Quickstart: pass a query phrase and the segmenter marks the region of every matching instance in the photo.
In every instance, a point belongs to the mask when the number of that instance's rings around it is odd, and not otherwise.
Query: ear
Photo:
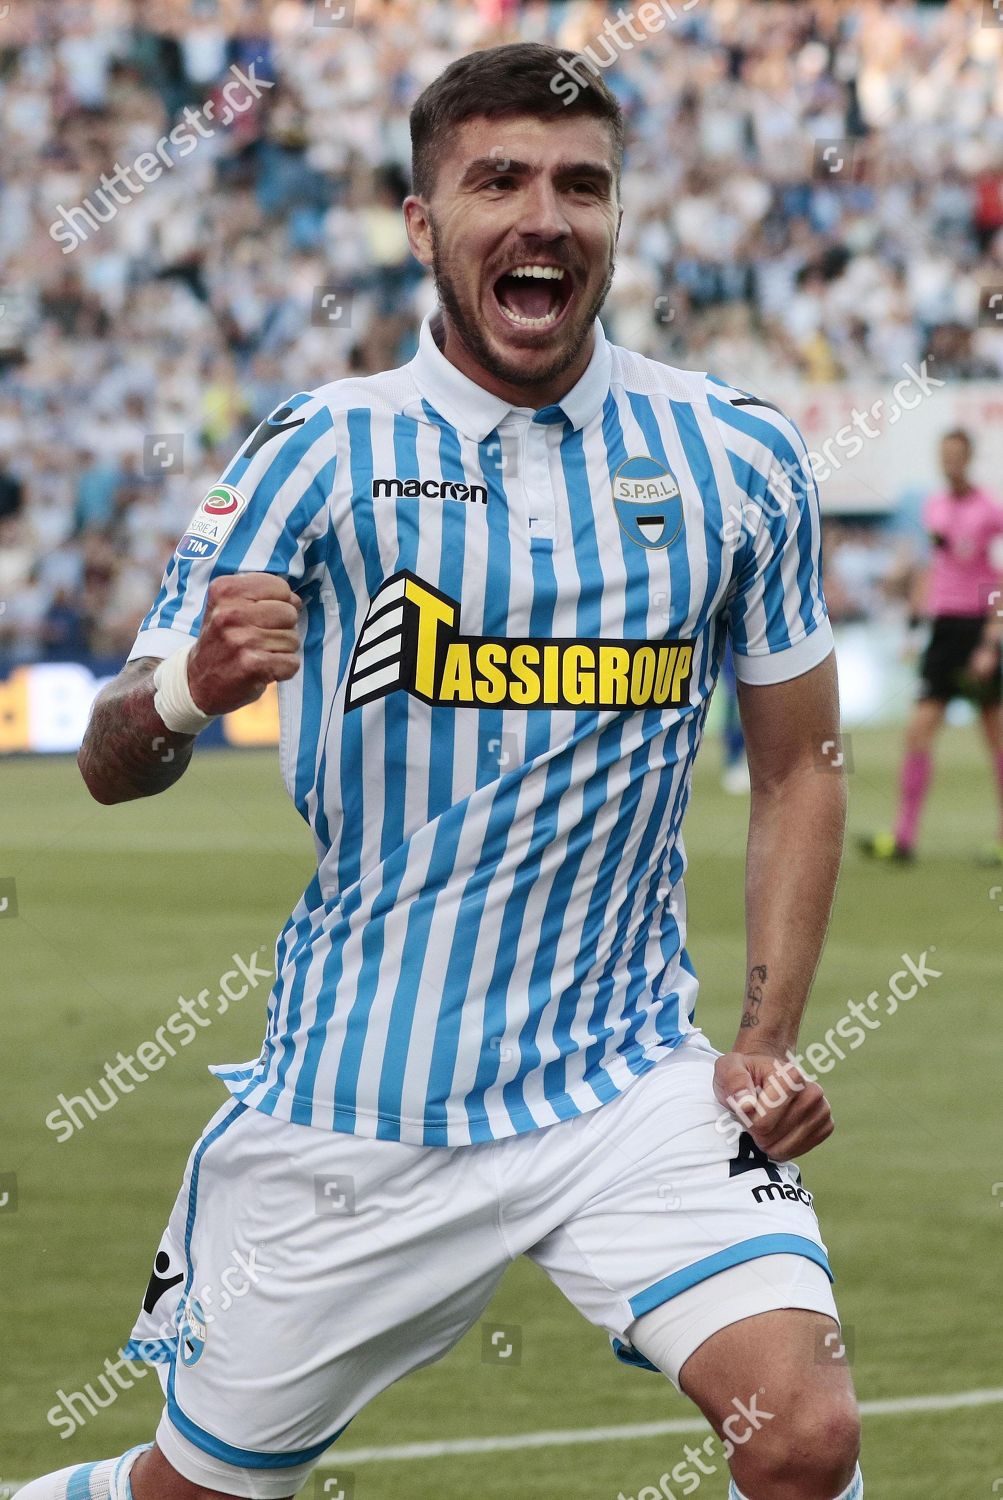
[[[424,266],[429,267],[433,264],[431,223],[431,216],[425,200],[415,195],[410,195],[403,204],[406,231],[410,247],[415,257]]]

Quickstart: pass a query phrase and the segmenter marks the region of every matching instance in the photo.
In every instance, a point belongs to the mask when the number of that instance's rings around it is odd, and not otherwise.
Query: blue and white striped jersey
[[[298,394],[260,426],[196,513],[130,655],[166,656],[198,634],[210,579],[243,570],[280,573],[302,594],[303,669],[280,689],[282,771],[291,796],[313,831],[319,868],[279,936],[264,1046],[254,1063],[214,1068],[237,1099],[286,1120],[418,1144],[457,1145],[528,1131],[593,1108],[618,1095],[690,1032],[698,981],[687,952],[682,825],[695,755],[729,630],[740,679],[762,685],[801,675],[827,657],[833,645],[821,587],[818,499],[801,436],[779,411],[707,375],[678,370],[609,344],[598,322],[590,367],[558,406],[515,409],[469,380],[441,354],[428,319],[414,360],[399,369]]]

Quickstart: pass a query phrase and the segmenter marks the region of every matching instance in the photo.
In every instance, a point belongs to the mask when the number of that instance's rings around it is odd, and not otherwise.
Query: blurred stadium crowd
[[[419,91],[459,52],[505,40],[543,40],[596,51],[631,120],[624,223],[615,289],[603,320],[612,339],[673,363],[712,370],[768,396],[773,381],[892,380],[929,355],[941,379],[1003,377],[1003,334],[978,325],[979,286],[1003,285],[1003,29],[991,4],[842,3],[838,0],[661,0],[666,25],[611,55],[603,23],[636,7],[580,0],[90,0],[9,0],[0,33],[0,654],[15,661],[122,655],[152,598],[165,562],[194,507],[253,425],[292,391],[409,359],[434,290],[407,250],[399,207],[408,189],[408,109]],[[881,607],[881,570],[896,560],[852,529],[831,603],[849,619]],[[121,199],[99,189],[102,177],[146,154],[161,166]],[[275,86],[244,90],[224,126],[226,84],[255,77]],[[337,287],[344,316],[332,323],[319,293]],[[202,128],[171,136],[186,111]]]

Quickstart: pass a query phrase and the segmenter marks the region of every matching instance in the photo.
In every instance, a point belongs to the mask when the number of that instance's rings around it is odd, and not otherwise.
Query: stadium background
[[[0,1301],[5,1323],[0,1491],[59,1463],[106,1455],[146,1436],[160,1405],[152,1380],[134,1379],[63,1439],[50,1414],[62,1394],[86,1391],[124,1342],[187,1151],[219,1097],[202,1064],[257,1052],[264,995],[230,1006],[176,1059],[61,1144],[44,1121],[60,1094],[80,1095],[119,1049],[133,1050],[177,1005],[270,941],[309,873],[308,841],[284,801],[270,748],[203,756],[170,797],[107,812],[89,803],[69,758],[23,755],[75,749],[97,684],[120,666],[180,531],[248,431],[291,391],[406,361],[434,293],[407,250],[398,208],[408,188],[408,110],[418,92],[459,51],[514,38],[591,48],[630,116],[624,223],[615,287],[603,319],[610,338],[668,362],[710,370],[787,408],[821,457],[827,596],[838,633],[854,828],[888,822],[899,724],[911,699],[907,593],[924,557],[918,506],[935,481],[938,435],[960,421],[977,437],[976,476],[1000,491],[1003,453],[1003,8],[991,1],[936,5],[657,0],[665,23],[629,45],[609,41],[618,8],[589,0],[462,3],[268,0],[7,0],[0,24],[0,752],[0,918],[6,1081],[0,1104]],[[806,1170],[835,1260],[862,1398],[893,1403],[866,1419],[867,1494],[891,1500],[966,1500],[1003,1491],[998,1406],[955,1404],[999,1380],[999,1252],[1003,1192],[998,1093],[1003,889],[968,858],[992,819],[990,784],[966,709],[957,705],[915,871],[870,870],[849,857],[806,1035],[820,1038],[852,999],[884,993],[903,956],[931,951],[944,972],[827,1079],[841,1130]],[[684,1456],[677,1432],[528,1446],[528,1433],[690,1419],[693,1410],[652,1378],[624,1371],[528,1267],[511,1273],[486,1322],[442,1364],[398,1388],[359,1419],[317,1483],[316,1495],[570,1497],[639,1495]],[[741,898],[744,806],[720,792],[713,744],[705,751],[687,827],[694,955],[703,979],[700,1019],[717,1045],[728,1043],[743,965]],[[188,109],[203,123],[193,150],[168,145],[137,190],[99,191],[102,177],[155,151]],[[277,728],[271,698],[215,730],[234,745],[270,747]],[[361,1453],[394,1444],[504,1437],[510,1447],[395,1460]],[[271,86],[227,95],[234,78]],[[703,1494],[724,1495],[721,1476],[701,1480]],[[929,1396],[933,1410],[898,1409]]]

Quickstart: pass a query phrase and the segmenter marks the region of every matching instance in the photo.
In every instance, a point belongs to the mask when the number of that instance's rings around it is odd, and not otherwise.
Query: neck
[[[514,406],[539,409],[556,404],[579,382],[589,365],[595,349],[595,330],[590,329],[582,348],[573,363],[553,379],[541,382],[512,382],[496,375],[484,367],[470,351],[444,312],[440,310],[432,319],[431,329],[436,343],[445,357],[468,378],[488,392]]]

